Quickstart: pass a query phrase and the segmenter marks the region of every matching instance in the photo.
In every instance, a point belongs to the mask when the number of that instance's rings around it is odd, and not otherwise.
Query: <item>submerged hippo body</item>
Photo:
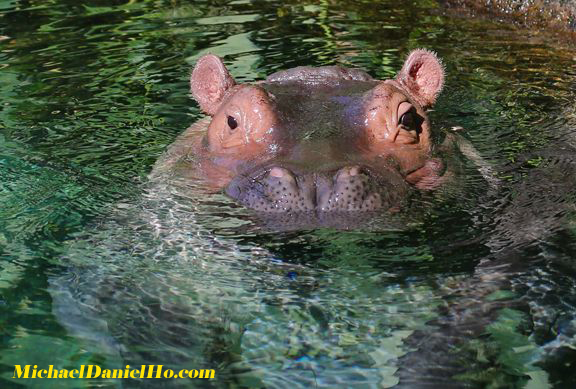
[[[425,110],[431,107],[442,88],[444,79],[443,67],[433,52],[415,49],[408,58],[395,80],[376,80],[363,71],[335,66],[323,67],[300,67],[272,74],[264,81],[251,84],[236,84],[219,58],[213,55],[206,55],[198,61],[191,75],[191,92],[202,108],[211,118],[195,124],[177,140],[168,152],[168,160],[186,157],[193,162],[183,168],[193,170],[193,176],[201,179],[211,188],[224,191],[231,198],[248,208],[267,213],[322,215],[338,212],[357,212],[396,209],[412,190],[436,188],[442,181],[445,165],[432,154],[431,129]]]

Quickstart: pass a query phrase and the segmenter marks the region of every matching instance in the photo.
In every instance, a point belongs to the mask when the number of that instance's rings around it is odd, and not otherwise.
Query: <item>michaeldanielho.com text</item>
[[[49,369],[38,369],[37,365],[15,365],[14,373],[12,378],[77,378],[89,378],[87,379],[101,378],[105,379],[112,378],[130,378],[134,379],[155,378],[180,378],[203,379],[211,379],[215,377],[215,370],[211,369],[194,369],[188,370],[184,369],[177,371],[170,369],[165,369],[163,365],[142,365],[140,369],[131,369],[128,364],[125,369],[103,369],[97,365],[81,365],[79,369],[54,369],[54,365],[49,365]]]

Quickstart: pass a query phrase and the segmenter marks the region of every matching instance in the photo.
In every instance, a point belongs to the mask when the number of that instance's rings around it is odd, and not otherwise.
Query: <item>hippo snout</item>
[[[319,173],[298,173],[286,167],[274,166],[261,170],[253,174],[242,175],[233,180],[225,190],[228,195],[243,205],[258,211],[269,212],[326,212],[349,211],[373,211],[393,207],[405,199],[409,187],[399,174],[393,171],[375,172],[364,166],[353,165],[342,167],[334,171]]]

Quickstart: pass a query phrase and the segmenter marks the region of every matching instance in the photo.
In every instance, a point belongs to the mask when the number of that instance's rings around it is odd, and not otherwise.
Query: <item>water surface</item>
[[[158,386],[159,381],[16,381],[11,378],[15,363],[72,368],[87,363],[109,368],[159,363],[174,369],[215,368],[217,378],[211,382],[169,380],[161,383],[167,387],[293,388],[298,387],[418,387],[572,387],[576,382],[572,367],[576,359],[576,291],[574,258],[576,254],[576,52],[553,46],[506,25],[445,15],[434,1],[319,1],[38,1],[0,1],[0,111],[0,381],[2,387]],[[409,50],[420,47],[435,49],[445,62],[447,86],[431,116],[438,132],[459,126],[495,176],[498,186],[490,186],[475,164],[461,154],[463,176],[451,190],[419,195],[404,220],[378,228],[345,231],[329,229],[278,232],[265,227],[222,195],[205,196],[195,182],[148,181],[152,166],[171,142],[202,114],[188,95],[188,76],[195,61],[207,51],[222,56],[237,81],[258,80],[275,71],[301,65],[343,65],[363,68],[376,78],[394,77]]]

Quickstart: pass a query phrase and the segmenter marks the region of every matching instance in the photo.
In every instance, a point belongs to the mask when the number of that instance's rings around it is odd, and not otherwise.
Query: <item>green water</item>
[[[218,1],[0,0],[0,291],[0,387],[230,387],[237,388],[354,387],[520,387],[574,387],[576,355],[576,52],[506,25],[445,15],[435,1],[383,2]],[[409,50],[420,46],[436,50],[446,66],[447,84],[431,118],[438,131],[458,125],[499,179],[491,188],[475,164],[463,157],[463,173],[452,193],[423,194],[402,227],[365,231],[314,230],[285,232],[266,230],[222,195],[203,196],[193,182],[158,183],[147,180],[154,163],[179,134],[202,115],[188,95],[188,76],[197,58],[208,52],[222,56],[237,81],[258,80],[274,71],[301,65],[342,65],[360,67],[380,78],[394,77]],[[97,364],[105,368],[159,364],[175,369],[214,368],[217,378],[210,381],[174,380],[13,380],[14,364],[73,369],[83,364]]]

